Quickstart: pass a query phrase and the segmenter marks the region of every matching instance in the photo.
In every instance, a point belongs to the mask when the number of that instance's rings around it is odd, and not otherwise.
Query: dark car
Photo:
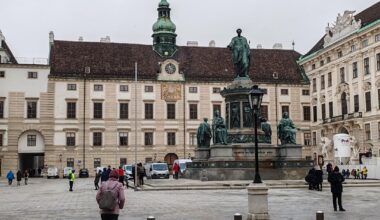
[[[79,178],[88,178],[89,177],[89,173],[88,169],[80,169],[79,174]]]

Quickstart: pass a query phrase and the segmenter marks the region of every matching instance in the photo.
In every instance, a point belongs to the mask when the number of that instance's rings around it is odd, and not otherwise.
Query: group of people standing
[[[309,185],[309,190],[313,190],[322,191],[323,175],[323,171],[319,169],[311,168],[313,169],[310,169],[308,174],[305,178],[306,181]]]
[[[368,170],[365,165],[362,169],[363,170],[357,169],[352,169],[350,173],[349,169],[345,170],[343,168],[342,173],[343,174],[341,175],[346,176],[346,178],[349,178],[350,175],[353,176],[354,179],[367,179],[368,171]]]
[[[24,182],[26,186],[28,183],[29,174],[27,170],[23,171],[25,172],[23,174],[19,169],[16,174],[17,186],[20,186],[21,184],[22,178],[24,178]],[[9,186],[10,185],[12,185],[12,183],[15,178],[14,173],[10,170],[7,174],[6,178],[7,178]]]

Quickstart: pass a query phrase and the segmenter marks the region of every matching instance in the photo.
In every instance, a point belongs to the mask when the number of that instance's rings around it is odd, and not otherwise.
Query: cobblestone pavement
[[[30,185],[17,187],[15,183],[10,187],[6,185],[6,181],[2,178],[0,182],[0,220],[37,219],[47,220],[52,219],[100,219],[95,198],[96,192],[93,188],[93,179],[78,179],[75,183],[73,192],[68,192],[68,181],[60,179],[55,180],[39,179],[30,179]],[[129,189],[125,191],[127,200],[126,207],[122,212],[119,219],[134,220],[144,220],[149,215],[154,215],[157,220],[224,220],[233,219],[233,214],[237,212],[247,214],[247,190],[188,190],[166,191],[135,191]],[[272,219],[277,220],[314,220],[316,210],[324,210],[326,219],[353,220],[371,220],[380,219],[380,215],[377,209],[380,205],[380,187],[350,187],[345,189],[343,196],[345,212],[332,212],[331,195],[327,187],[323,192],[311,191],[304,189],[269,189],[269,206]]]

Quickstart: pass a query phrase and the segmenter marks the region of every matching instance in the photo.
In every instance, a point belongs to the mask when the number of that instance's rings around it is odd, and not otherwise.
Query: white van
[[[65,167],[63,171],[63,178],[67,178],[68,177],[70,172],[72,172],[73,168],[74,167]]]
[[[167,163],[151,163],[145,165],[147,178],[155,179],[158,178],[164,178],[169,179],[169,171]]]
[[[193,161],[190,159],[178,159],[174,161],[173,166],[175,162],[176,163],[179,164],[181,173],[182,174],[184,173],[187,167],[186,168],[186,163],[190,163]]]
[[[48,179],[51,178],[59,178],[58,169],[59,168],[53,167],[48,167],[47,173],[47,177]]]
[[[133,178],[132,175],[132,166],[133,168],[132,164],[126,164],[128,165],[124,165],[123,168],[123,169],[125,173],[125,175],[127,179],[131,179]]]

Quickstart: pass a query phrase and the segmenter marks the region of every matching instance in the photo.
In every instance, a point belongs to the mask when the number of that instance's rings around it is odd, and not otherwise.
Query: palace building
[[[332,140],[333,134],[344,133],[351,135],[353,144],[363,153],[374,156],[380,156],[380,1],[374,5],[354,15],[354,11],[345,11],[342,15],[338,14],[335,24],[326,27],[326,33],[312,49],[300,59],[299,64],[302,65],[310,81],[312,116],[311,128],[312,134],[312,143],[315,147],[314,151],[317,155],[322,151],[318,147],[323,136]]]
[[[78,169],[84,166],[92,172],[95,167],[134,163],[137,156],[137,162],[165,161],[170,165],[176,158],[192,158],[197,144],[196,135],[198,126],[206,116],[212,124],[213,112],[219,109],[223,117],[227,117],[229,112],[220,93],[235,77],[231,51],[227,48],[193,46],[180,46],[176,44],[176,26],[171,20],[169,3],[165,0],[161,0],[158,7],[158,18],[153,27],[153,45],[147,45],[123,43],[103,42],[65,41],[54,39],[54,34],[50,32],[50,48],[49,65],[19,65],[6,45],[0,49],[7,51],[7,57],[15,62],[7,64],[0,64],[0,71],[5,77],[0,75],[0,85],[2,89],[0,93],[0,132],[2,140],[0,147],[1,170],[35,168],[41,165],[62,168],[68,166]],[[250,78],[264,89],[266,94],[263,99],[262,114],[272,126],[272,143],[277,144],[277,125],[284,112],[290,112],[290,117],[300,129],[297,134],[297,142],[304,145],[304,156],[310,156],[311,134],[309,127],[311,118],[310,111],[311,107],[310,103],[309,80],[297,62],[301,55],[294,50],[278,49],[251,49],[251,59]],[[39,76],[33,81],[27,77],[33,72]],[[242,119],[244,111],[250,110],[240,105]],[[33,118],[29,118],[29,113],[34,113]]]

